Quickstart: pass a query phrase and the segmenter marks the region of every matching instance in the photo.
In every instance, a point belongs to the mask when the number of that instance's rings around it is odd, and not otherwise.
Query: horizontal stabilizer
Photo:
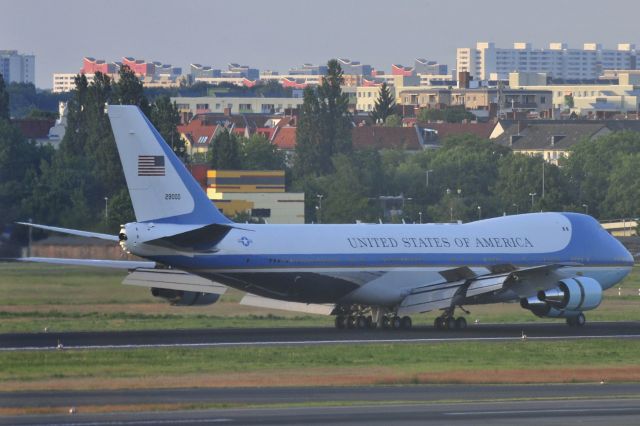
[[[215,294],[223,295],[226,291],[227,287],[219,283],[183,271],[171,269],[139,269],[132,272],[123,280],[122,284],[129,285],[140,286],[150,288],[157,288]]]
[[[145,242],[145,244],[155,245],[165,247],[181,250],[187,249],[196,250],[205,250],[210,249],[220,242],[232,228],[230,226],[218,224],[211,224],[187,231],[172,235],[151,240]]]
[[[82,266],[132,270],[130,269],[145,268],[154,268],[157,263],[150,261],[138,261],[116,260],[81,259],[61,258],[28,257],[27,257],[15,259],[22,262],[30,262],[77,266]]]
[[[30,227],[46,230],[83,237],[91,238],[95,238],[117,242],[119,241],[119,237],[115,235],[91,232],[65,228],[51,226],[36,224],[25,222],[15,222],[18,224]]]
[[[324,315],[330,315],[334,308],[334,305],[330,304],[308,304],[296,302],[291,302],[257,296],[252,294],[246,294],[240,302],[240,304],[244,305],[264,308],[306,313]]]

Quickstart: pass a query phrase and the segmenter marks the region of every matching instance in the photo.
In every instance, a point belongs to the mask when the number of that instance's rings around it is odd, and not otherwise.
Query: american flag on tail
[[[165,176],[165,157],[161,155],[160,156],[146,155],[138,155],[138,176]]]

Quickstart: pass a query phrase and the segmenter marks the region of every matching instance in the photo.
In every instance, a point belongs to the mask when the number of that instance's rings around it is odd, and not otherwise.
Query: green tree
[[[237,138],[226,129],[216,135],[211,144],[210,150],[211,156],[211,168],[219,170],[229,170],[240,169],[242,166],[239,144]]]
[[[333,158],[335,173],[318,178],[323,194],[322,208],[319,212],[319,220],[323,223],[353,223],[357,220],[370,221],[375,219],[373,212],[376,209],[371,207],[365,185],[362,180],[361,170],[354,158],[345,154],[338,154]]]
[[[145,115],[150,116],[150,108],[148,100],[145,95],[143,86],[140,80],[131,69],[127,65],[123,65],[119,71],[119,78],[115,88],[115,103],[126,105],[138,105]]]
[[[10,116],[9,109],[9,94],[8,94],[4,79],[2,74],[0,72],[0,120],[9,120]]]
[[[48,119],[55,120],[59,118],[59,116],[58,112],[44,110],[33,108],[35,109],[31,109],[27,115],[27,118],[42,119]]]
[[[328,74],[322,78],[322,83],[315,91],[310,88],[305,90],[303,103],[298,123],[296,147],[296,176],[301,177],[305,175],[323,175],[331,173],[333,169],[332,156],[339,153],[348,153],[352,152],[351,131],[352,125],[348,105],[348,96],[342,92],[341,87],[344,81],[342,71],[338,62],[334,59],[328,62]]]
[[[399,116],[395,114],[390,114],[384,121],[384,126],[387,127],[400,127],[402,126],[402,122]]]
[[[0,119],[0,225],[12,222],[20,218],[24,212],[22,201],[27,198],[35,177],[39,172],[39,165],[43,149],[36,146],[34,142],[30,142],[25,139],[18,128],[14,127],[7,119]]]
[[[322,78],[322,82],[318,89],[317,94],[319,100],[323,138],[320,148],[321,161],[323,165],[321,169],[326,173],[332,170],[331,156],[338,153],[349,154],[352,150],[351,132],[352,124],[351,117],[348,108],[348,95],[341,92],[341,87],[344,82],[343,73],[337,60],[333,59],[327,62],[327,75]]]
[[[521,154],[510,154],[502,157],[498,162],[498,177],[493,191],[505,213],[536,211],[560,211],[572,209],[576,202],[568,186],[568,182],[557,166],[547,163],[540,157],[533,157]],[[533,206],[532,207],[530,193],[535,193]],[[544,197],[542,190],[544,174]]]
[[[611,188],[610,181],[613,171],[618,167],[624,156],[640,153],[640,133],[631,131],[614,132],[591,141],[586,139],[573,146],[570,157],[561,160],[562,171],[574,193],[578,205],[587,204],[589,208],[589,213],[596,217],[607,217],[611,213],[605,201]]]
[[[564,96],[564,104],[566,107],[566,108],[570,109],[574,107],[574,99],[572,94],[570,94]]]
[[[243,169],[252,170],[281,170],[285,168],[284,154],[272,143],[265,137],[259,134],[254,134],[249,138],[243,140],[241,145],[242,157],[242,163]]]
[[[319,156],[319,149],[321,134],[319,118],[320,114],[319,102],[314,89],[308,85],[303,92],[303,103],[300,109],[296,134],[294,173],[298,179],[304,179],[305,176],[311,176],[318,173],[318,169],[317,160]]]
[[[640,216],[640,169],[638,166],[640,163],[640,153],[635,153],[631,154],[623,154],[618,156],[617,165],[611,172],[609,179],[609,187],[601,209],[603,211],[603,215],[609,218],[623,218],[636,217]]]
[[[465,120],[474,120],[477,118],[473,114],[465,109],[464,106],[452,106],[444,109],[432,109],[424,108],[419,111],[418,116],[418,121],[422,122],[437,121],[444,121],[450,123],[459,123]]]
[[[390,89],[386,83],[387,82],[383,82],[377,99],[372,110],[369,115],[374,123],[386,123],[387,119],[390,115],[394,114],[395,105],[395,101]]]
[[[151,106],[150,119],[162,137],[177,155],[184,159],[186,155],[184,142],[177,131],[177,127],[180,123],[180,116],[176,104],[171,102],[169,96],[165,95],[158,96]]]

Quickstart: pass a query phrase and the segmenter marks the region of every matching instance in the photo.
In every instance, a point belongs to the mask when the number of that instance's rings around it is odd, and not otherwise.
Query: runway
[[[475,424],[480,425],[511,424],[536,425],[542,422],[546,424],[636,424],[640,409],[640,384],[583,385],[458,385],[312,388],[192,389],[132,391],[26,392],[0,396],[3,406],[76,406],[77,414],[13,416],[0,416],[0,423],[20,425],[43,424],[106,425],[184,424],[223,423],[249,425],[288,424]],[[105,405],[122,403],[126,397],[129,404],[173,402],[178,403],[222,404],[226,403],[290,405],[271,408],[245,408],[99,414],[83,413],[83,405]]]
[[[581,328],[569,327],[563,322],[549,323],[521,324],[472,324],[466,330],[450,331],[435,330],[431,327],[419,327],[409,330],[339,330],[327,327],[301,328],[256,328],[128,331],[118,332],[61,332],[5,334],[0,335],[0,351],[39,350],[51,350],[61,344],[67,349],[96,349],[113,348],[120,349],[150,347],[197,347],[305,345],[381,343],[426,343],[470,341],[497,341],[520,340],[524,334],[528,340],[559,340],[605,338],[615,338],[636,339],[640,338],[640,322],[592,322]]]

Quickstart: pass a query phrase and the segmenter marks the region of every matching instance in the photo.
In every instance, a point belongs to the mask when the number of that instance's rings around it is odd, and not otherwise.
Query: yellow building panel
[[[217,193],[233,192],[234,193],[262,193],[266,192],[271,193],[276,192],[281,193],[285,193],[285,172],[282,170],[257,170],[253,171],[241,170],[207,170],[207,182],[208,190]]]
[[[228,217],[232,217],[237,215],[239,213],[250,212],[254,207],[254,203],[249,201],[241,200],[216,200],[216,207],[222,211],[222,213]]]

